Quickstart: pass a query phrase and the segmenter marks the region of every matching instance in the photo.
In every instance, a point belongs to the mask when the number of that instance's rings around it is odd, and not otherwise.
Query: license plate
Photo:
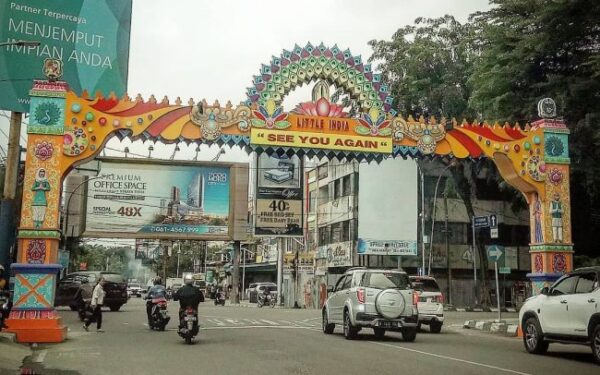
[[[393,328],[398,326],[397,322],[391,321],[380,321],[380,326],[384,328]]]
[[[186,321],[196,321],[196,317],[192,316],[187,316],[183,319]]]

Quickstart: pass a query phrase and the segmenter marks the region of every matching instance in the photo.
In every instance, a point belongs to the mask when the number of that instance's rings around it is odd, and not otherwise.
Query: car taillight
[[[415,291],[413,293],[412,304],[416,306],[418,304],[419,298],[419,293]]]
[[[357,291],[357,299],[360,304],[364,304],[365,300],[365,290],[362,288],[358,288]]]
[[[444,304],[444,298],[443,294],[439,294],[441,295],[437,296],[436,301],[441,304]]]

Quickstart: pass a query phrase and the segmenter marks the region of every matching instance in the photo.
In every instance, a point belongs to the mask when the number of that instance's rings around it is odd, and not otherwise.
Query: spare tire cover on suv
[[[382,291],[376,296],[375,303],[375,307],[378,313],[384,317],[388,319],[394,319],[400,316],[404,309],[405,303],[404,298],[398,290],[394,289],[387,289]]]

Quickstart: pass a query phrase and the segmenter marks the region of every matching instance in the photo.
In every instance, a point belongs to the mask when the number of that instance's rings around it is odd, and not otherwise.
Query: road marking
[[[228,322],[235,325],[241,324],[242,323],[234,319],[224,319]]]
[[[213,327],[205,327],[200,329],[203,330],[209,330],[230,329],[254,329],[261,328],[282,329],[309,329],[309,328],[298,326],[283,326],[263,325],[253,325],[249,326],[235,326]]]
[[[263,319],[261,319],[261,321],[266,323],[269,324],[274,325],[278,325],[280,324],[269,320]]]
[[[313,327],[314,325],[314,324],[306,322],[300,321],[296,321],[293,323],[299,326],[306,326]]]
[[[210,321],[214,322],[219,326],[223,326],[226,324],[217,319],[210,319]]]
[[[34,352],[34,353],[32,356],[32,361],[36,363],[43,363],[44,360],[47,354],[47,350],[45,349],[43,350]]]
[[[379,342],[367,341],[373,344],[416,353],[434,357],[442,359],[454,361],[473,365],[506,372],[515,374],[524,375],[530,375],[532,374],[517,371],[495,366],[472,361],[462,359],[443,355],[436,354],[408,348],[400,346],[383,343]]]

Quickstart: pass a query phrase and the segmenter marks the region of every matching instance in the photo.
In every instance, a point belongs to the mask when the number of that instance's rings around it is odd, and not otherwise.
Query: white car
[[[430,332],[435,333],[440,333],[444,320],[444,309],[443,311],[444,298],[438,285],[435,278],[427,276],[410,276],[412,287],[417,295],[417,305],[419,320],[419,329],[422,324],[429,325]]]
[[[139,297],[141,297],[142,291],[140,284],[136,283],[129,283],[127,287],[127,292],[129,296],[135,295]]]
[[[542,289],[541,294],[528,299],[519,312],[519,320],[523,333],[523,339],[525,348],[528,352],[536,354],[544,354],[548,349],[549,343],[562,343],[590,345],[595,360],[600,364],[600,267],[590,267],[578,269],[559,278],[550,288],[546,287]]]
[[[322,329],[325,334],[332,334],[336,324],[342,325],[345,339],[354,339],[362,328],[372,328],[376,338],[383,338],[387,330],[400,331],[404,341],[414,341],[417,334],[417,324],[418,320],[416,302],[408,277],[405,272],[396,270],[376,269],[361,268],[350,268],[338,281],[334,289],[328,289],[329,295],[322,311]]]

